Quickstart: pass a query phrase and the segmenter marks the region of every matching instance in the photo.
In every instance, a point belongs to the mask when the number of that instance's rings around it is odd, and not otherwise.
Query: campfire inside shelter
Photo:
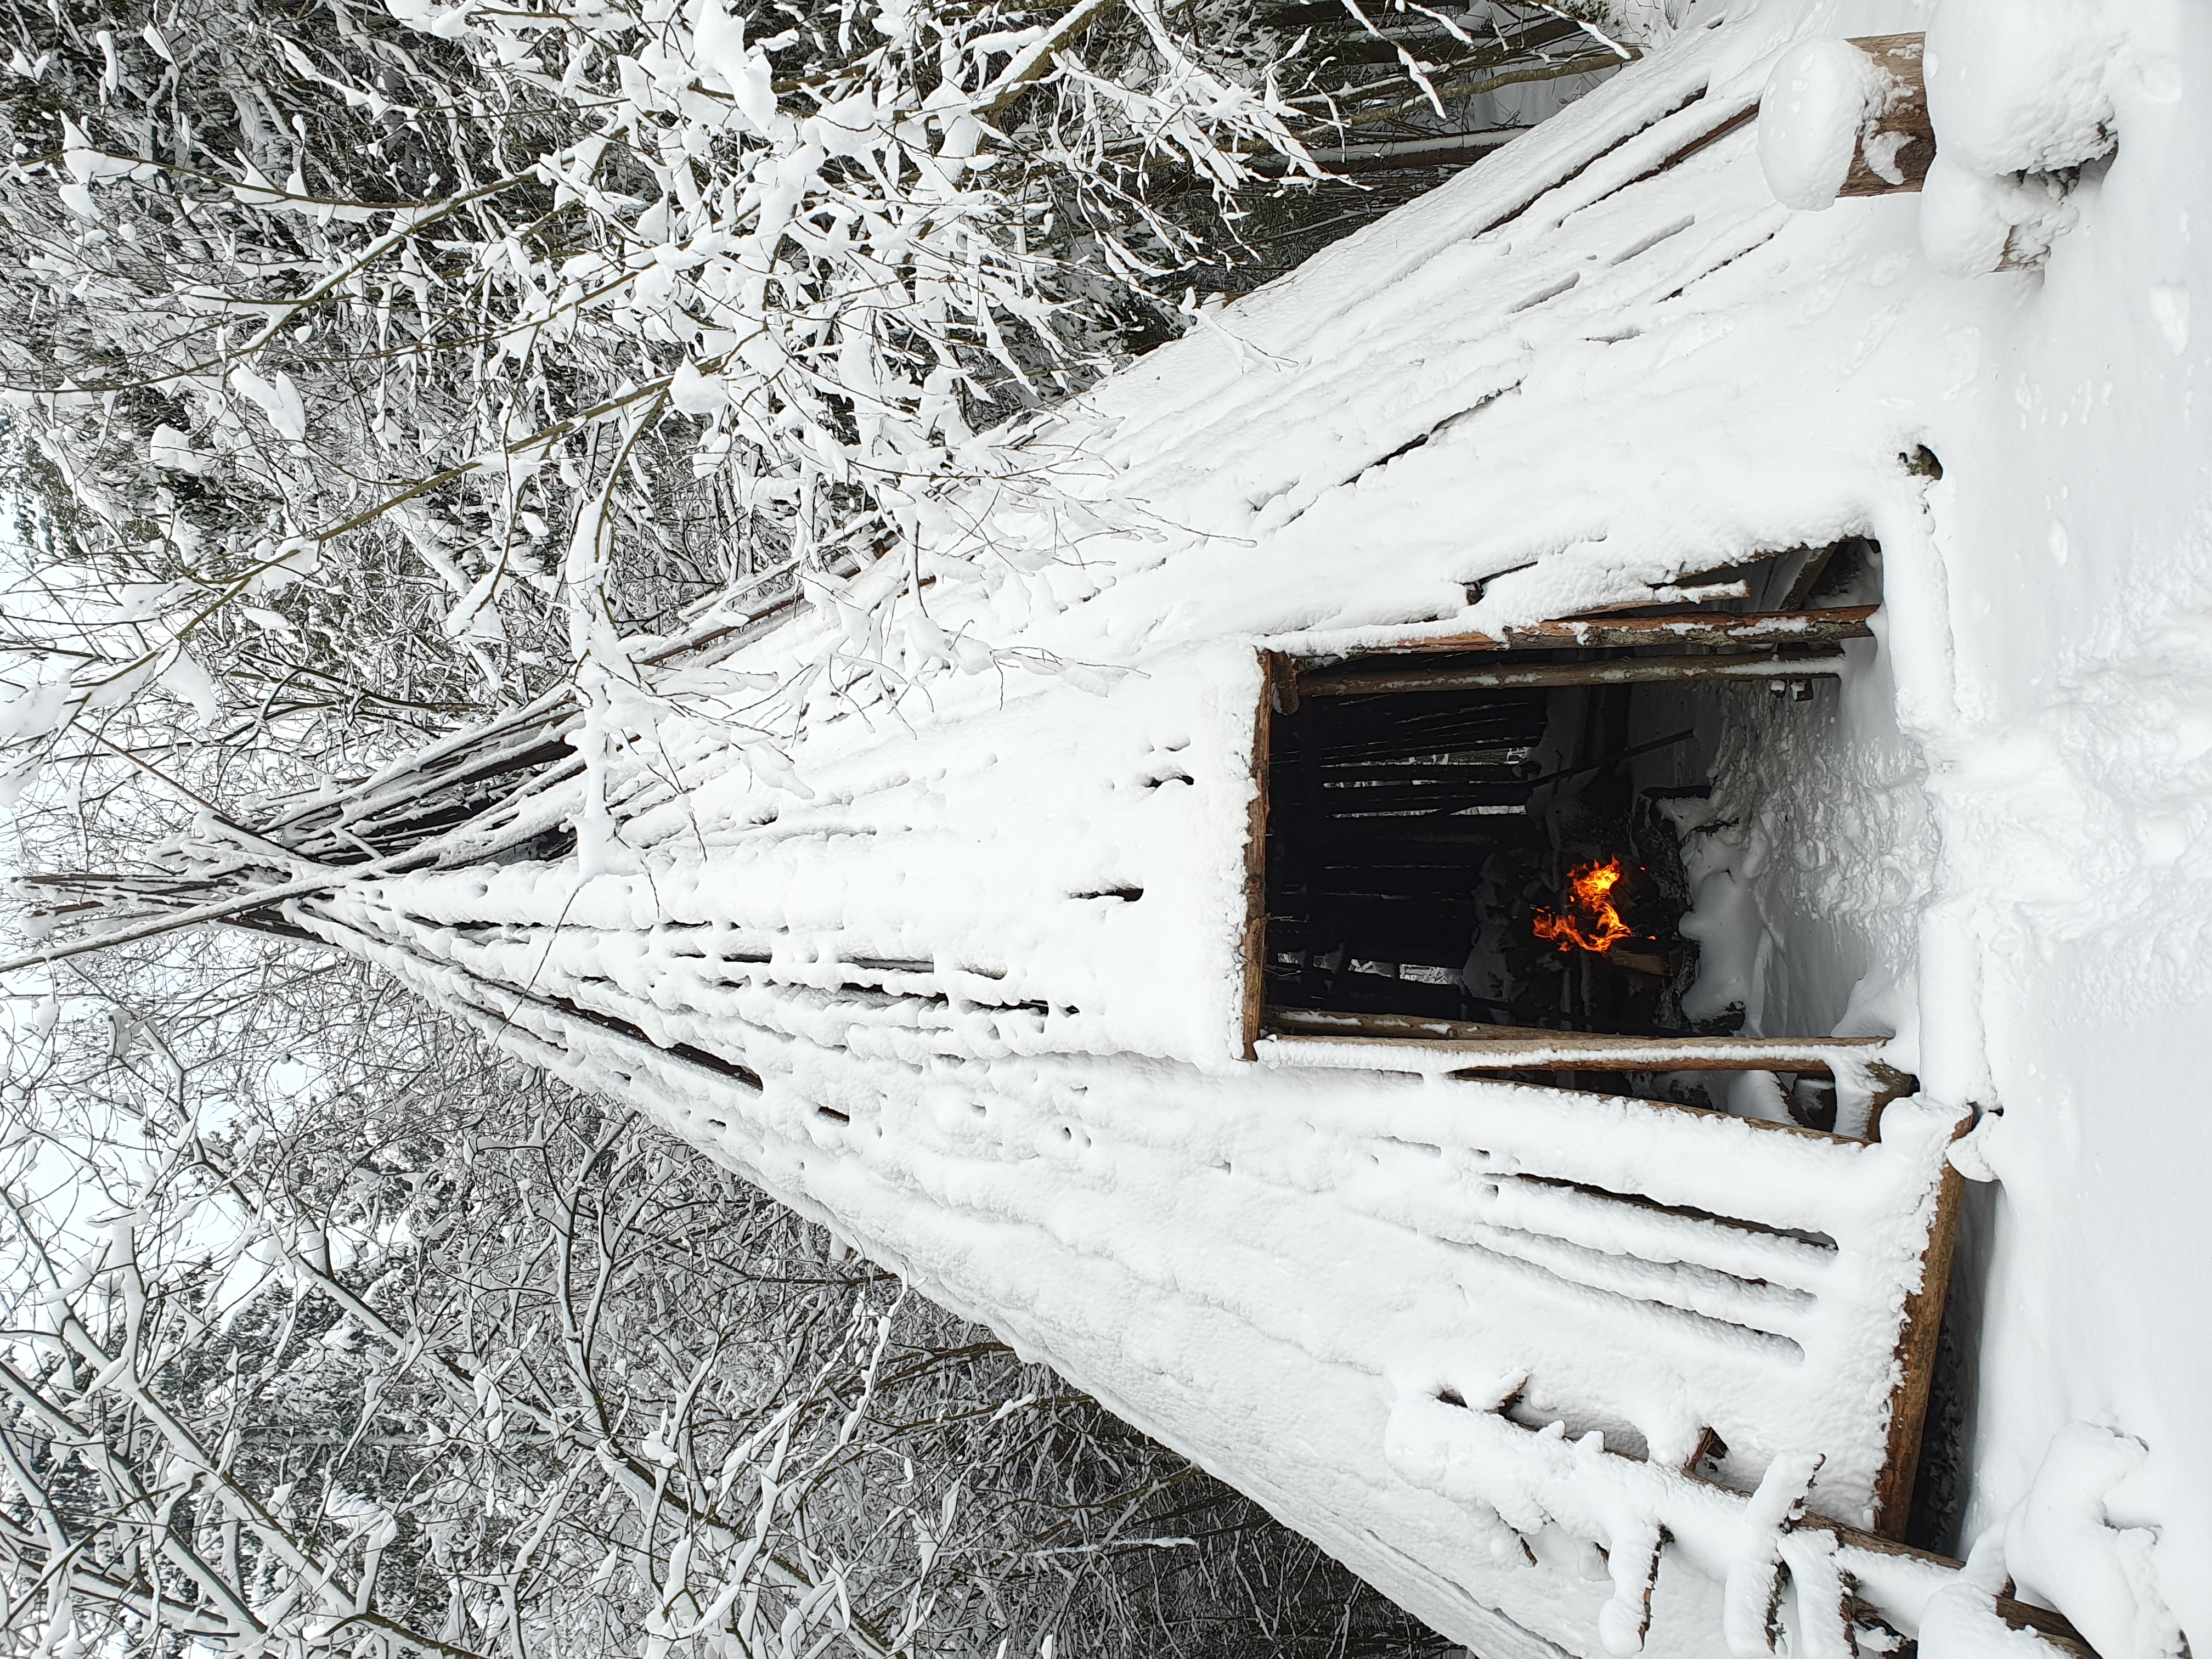
[[[1698,967],[1697,946],[1679,931],[1690,896],[1670,803],[1710,793],[1693,726],[1650,735],[1642,727],[1686,720],[1687,711],[1627,688],[1573,688],[1519,693],[1451,692],[1305,700],[1278,722],[1271,761],[1267,1002],[1274,1007],[1401,1014],[1492,1024],[1633,1035],[1686,1035],[1696,1029],[1680,1007]]]
[[[1869,586],[1870,544],[1820,550],[1819,611],[1758,605],[1759,582],[1807,581],[1802,564],[1757,573],[1742,599],[1696,613],[1687,635],[1650,628],[1661,617],[1605,618],[1589,644],[1367,656],[1303,670],[1276,701],[1268,746],[1264,1005],[1269,1030],[1305,1035],[1356,1028],[1380,1034],[1481,1036],[1486,1028],[1651,1038],[1722,1037],[1742,1030],[1744,1008],[1696,996],[1702,948],[1683,928],[1695,901],[1686,853],[1712,816],[1713,769],[1731,728],[1823,720],[1822,701],[1837,696],[1832,642],[1746,649],[1762,629],[1788,639],[1781,617],[1864,616],[1837,606]],[[1826,649],[1829,675],[1790,670]]]

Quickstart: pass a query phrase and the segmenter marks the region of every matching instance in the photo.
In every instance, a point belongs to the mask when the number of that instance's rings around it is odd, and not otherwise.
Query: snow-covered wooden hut
[[[565,1079],[628,1101],[1240,1487],[1484,1659],[1630,1654],[1962,1652],[1967,1635],[2067,1644],[2064,1622],[1904,1541],[1964,1168],[1986,1176],[1990,1080],[1963,823],[1930,775],[1957,761],[2020,659],[1980,617],[2024,477],[2051,504],[2081,485],[2027,380],[2073,258],[2133,202],[2109,150],[2134,106],[2076,41],[2057,108],[2041,69],[1985,53],[1926,139],[1833,43],[1932,27],[1914,0],[1698,3],[1654,26],[1642,58],[1527,137],[1127,368],[1036,439],[1062,456],[1072,509],[996,525],[1002,556],[857,569],[766,591],[670,658],[693,695],[609,759],[611,826],[586,827],[572,708],[536,709],[265,825],[267,836],[335,865],[440,836],[414,866],[283,902],[282,921],[371,960]],[[803,788],[758,763],[740,676],[789,673],[830,653],[845,679],[793,753]],[[921,574],[912,627],[848,629],[854,587]],[[2021,557],[2063,595],[2065,514]]]

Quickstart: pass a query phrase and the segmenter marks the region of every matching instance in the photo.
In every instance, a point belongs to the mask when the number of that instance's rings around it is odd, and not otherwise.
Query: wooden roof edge
[[[1668,614],[1623,616],[1601,613],[1540,621],[1495,630],[1423,635],[1395,644],[1386,643],[1307,657],[1289,653],[1304,672],[1317,675],[1340,665],[1351,665],[1377,655],[1421,655],[1509,650],[1559,650],[1659,646],[1702,646],[1813,644],[1871,636],[1870,619],[1881,608],[1877,604],[1753,612],[1713,612],[1686,607]]]

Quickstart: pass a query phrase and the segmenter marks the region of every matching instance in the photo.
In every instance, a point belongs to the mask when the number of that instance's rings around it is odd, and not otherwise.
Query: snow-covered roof
[[[1576,612],[1757,554],[1879,532],[1919,513],[1917,484],[1899,465],[1923,430],[1895,390],[1957,356],[1948,283],[1918,258],[1916,198],[1857,202],[1834,214],[1795,214],[1774,202],[1747,124],[1776,52],[1804,22],[1798,7],[1725,8],[1500,153],[1245,299],[1204,312],[1191,332],[1117,374],[1036,442],[1076,451],[1073,491],[1151,540],[1028,527],[1042,572],[948,607],[986,639],[1038,646],[1080,662],[1126,663],[1193,641],[1266,636],[1288,645],[1413,623],[1457,631]],[[1912,6],[1855,8],[1881,22]],[[1478,603],[1467,587],[1506,572]]]

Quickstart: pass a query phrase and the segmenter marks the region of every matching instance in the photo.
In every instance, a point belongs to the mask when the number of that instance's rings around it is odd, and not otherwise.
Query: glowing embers
[[[1539,908],[1533,919],[1533,931],[1539,940],[1555,941],[1561,951],[1577,949],[1600,954],[1635,934],[1616,907],[1613,896],[1624,874],[1618,857],[1578,865],[1570,872],[1560,912]]]

